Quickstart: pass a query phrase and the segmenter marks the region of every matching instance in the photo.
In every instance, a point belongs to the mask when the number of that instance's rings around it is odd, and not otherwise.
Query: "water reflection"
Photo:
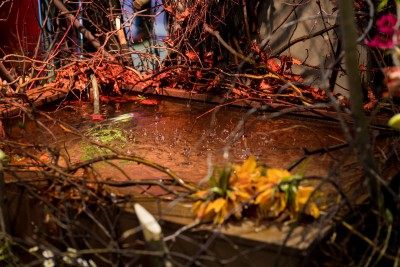
[[[135,116],[135,126],[133,130],[135,134],[135,142],[128,142],[125,149],[148,159],[169,167],[184,178],[195,181],[203,178],[207,173],[207,157],[211,156],[214,163],[222,162],[224,149],[228,150],[230,160],[237,162],[243,161],[251,154],[255,155],[258,161],[264,163],[269,166],[286,168],[302,156],[305,148],[309,151],[342,143],[343,138],[340,127],[331,123],[324,123],[287,118],[283,118],[254,123],[252,127],[245,130],[243,136],[233,131],[246,115],[247,110],[231,107],[223,107],[216,112],[207,114],[196,120],[196,118],[210,110],[214,106],[201,103],[191,104],[187,101],[174,101],[162,99],[157,107],[148,107],[129,104],[121,106],[121,113],[133,112]],[[309,174],[324,175],[330,163],[338,153],[313,156],[308,164]],[[248,117],[244,126],[258,117],[259,113]],[[146,172],[144,175],[135,175],[144,177],[150,174]]]
[[[89,116],[91,112],[90,104],[82,108],[62,109],[51,115],[70,124],[84,134],[94,127],[99,127],[103,129],[116,128],[108,133],[123,135],[111,144],[113,148],[128,154],[140,156],[168,167],[184,179],[197,182],[207,176],[210,162],[218,164],[224,161],[224,152],[228,157],[228,161],[241,162],[251,154],[256,156],[258,162],[274,167],[286,168],[303,156],[305,150],[310,151],[339,144],[343,142],[342,132],[339,126],[331,123],[301,120],[287,117],[257,122],[251,127],[245,129],[244,134],[233,132],[244,117],[248,120],[242,124],[246,127],[261,114],[245,115],[248,110],[232,107],[224,107],[215,112],[205,113],[215,106],[203,103],[197,103],[193,104],[185,100],[160,99],[158,106],[143,106],[136,103],[120,103],[118,111],[111,107],[107,107],[108,120],[100,123],[92,122]],[[331,163],[339,159],[343,151],[337,151],[330,153],[320,154],[310,157],[307,166],[307,175],[325,175]],[[75,137],[67,136],[55,127],[48,126],[58,138],[54,143],[65,144],[70,158],[72,162],[80,161],[85,153],[85,146]],[[160,179],[160,173],[142,165],[121,163],[120,167],[133,179]],[[106,166],[99,166],[99,171],[104,179],[121,180],[127,179],[122,175],[115,174],[115,170]],[[129,121],[116,121],[112,119],[122,114],[129,114],[133,119]],[[38,138],[33,129],[24,133],[24,138],[33,139]]]

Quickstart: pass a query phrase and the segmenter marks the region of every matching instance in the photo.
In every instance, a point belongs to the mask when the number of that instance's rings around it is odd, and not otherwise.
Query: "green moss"
[[[125,136],[125,130],[118,128],[118,125],[112,125],[112,124],[104,128],[101,126],[95,126],[86,131],[85,136],[94,141],[115,150],[121,150],[126,147],[127,139]],[[104,147],[100,147],[83,140],[78,144],[83,151],[81,157],[84,161],[94,157],[108,154],[112,151]]]

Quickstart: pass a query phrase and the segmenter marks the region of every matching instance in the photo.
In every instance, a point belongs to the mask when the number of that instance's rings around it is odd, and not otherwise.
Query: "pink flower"
[[[387,49],[393,47],[393,40],[390,38],[384,37],[379,35],[375,35],[371,40],[372,41],[365,41],[365,44],[370,47],[376,48]]]
[[[392,14],[388,14],[383,16],[377,20],[377,27],[379,34],[375,36],[369,41],[365,41],[365,44],[370,47],[374,47],[382,49],[387,49],[399,44],[397,41],[395,45],[393,42],[393,35],[396,34],[399,35],[398,31],[395,33],[395,27],[397,22],[397,18],[396,15]]]
[[[393,36],[395,30],[396,22],[397,24],[397,19],[396,15],[392,14],[387,14],[378,19],[376,25],[377,23],[377,28],[380,33],[390,35],[388,36]]]

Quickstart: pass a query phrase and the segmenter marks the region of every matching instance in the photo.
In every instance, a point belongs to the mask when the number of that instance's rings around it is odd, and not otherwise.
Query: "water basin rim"
[[[216,95],[183,90],[184,89],[178,89],[167,87],[158,88],[158,89],[150,87],[144,90],[138,86],[134,86],[122,85],[123,90],[150,95],[161,96],[169,98],[186,99],[186,100],[195,101],[206,103],[219,104],[223,103],[242,108],[262,108],[266,104],[256,100],[248,100],[244,99],[240,101],[237,99]],[[311,109],[307,108],[301,108],[301,105],[297,110],[295,105],[293,105],[293,110],[284,114],[300,119],[335,122],[340,123],[336,111],[331,111],[324,108]],[[389,129],[387,122],[390,117],[386,115],[375,115],[373,116],[368,116],[369,121],[371,126],[385,129]],[[278,112],[288,108],[289,106],[284,104],[274,103],[270,102],[265,112]],[[350,114],[343,112],[340,114],[346,123],[352,123],[353,119]]]

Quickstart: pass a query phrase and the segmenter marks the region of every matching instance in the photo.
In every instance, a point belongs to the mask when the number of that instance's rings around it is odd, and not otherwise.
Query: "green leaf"
[[[231,167],[225,166],[224,166],[221,173],[220,172],[219,181],[219,185],[223,192],[224,192],[228,189],[230,174],[231,176]]]
[[[269,168],[265,167],[261,170],[261,173],[260,171],[261,176],[266,176],[267,172],[267,169]]]
[[[211,191],[220,195],[223,196],[225,192],[220,188],[218,187],[213,187],[212,186]]]
[[[377,10],[378,12],[382,11],[382,9],[386,7],[388,3],[388,0],[382,0],[378,5]]]
[[[232,199],[232,191],[231,190],[227,190],[226,193],[227,197],[230,199]]]
[[[393,215],[391,211],[389,209],[385,209],[385,214],[386,220],[387,220],[389,224],[393,224]]]
[[[308,156],[306,159],[302,161],[298,167],[298,172],[297,170],[296,174],[292,175],[292,179],[302,179],[300,178],[304,177],[306,170],[307,169],[310,158]]]
[[[289,189],[290,184],[284,184],[279,186],[280,190],[286,193],[287,193],[287,192]]]
[[[399,130],[400,130],[400,113],[399,113],[395,115],[388,121],[388,126],[394,129]]]
[[[215,177],[215,176],[216,175],[212,174],[209,180],[210,186],[213,187],[217,187],[217,183]]]

